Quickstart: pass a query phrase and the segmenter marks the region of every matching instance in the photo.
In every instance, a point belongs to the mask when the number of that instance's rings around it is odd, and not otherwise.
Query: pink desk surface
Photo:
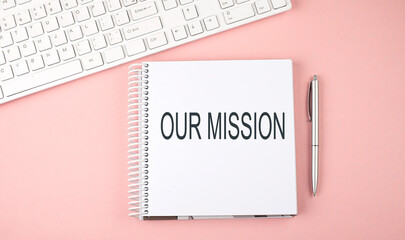
[[[291,11],[217,35],[142,59],[142,61],[289,58],[294,62],[295,112],[298,198],[298,216],[290,219],[259,219],[172,221],[140,221],[128,217],[127,168],[127,64],[0,106],[0,239],[251,239],[405,239],[405,113],[405,13],[405,0],[384,1],[335,1],[295,0]],[[315,198],[311,197],[310,178],[310,125],[307,121],[306,102],[307,88],[311,75],[319,73],[321,92],[321,142],[319,195]]]

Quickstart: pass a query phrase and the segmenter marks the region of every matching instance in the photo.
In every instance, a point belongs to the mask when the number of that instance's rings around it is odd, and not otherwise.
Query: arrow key
[[[204,23],[207,30],[208,31],[215,29],[219,27],[219,24],[216,16],[214,15],[212,16],[211,16],[204,18]]]
[[[198,17],[198,13],[196,8],[195,5],[191,5],[189,6],[184,8],[183,11],[184,17],[186,21],[187,19],[187,21]]]
[[[203,33],[203,29],[201,24],[200,21],[196,21],[189,23],[188,26],[190,33],[191,37],[192,36]]]
[[[180,26],[173,28],[172,31],[173,36],[175,41],[178,41],[184,39],[188,37],[185,29],[184,26]]]

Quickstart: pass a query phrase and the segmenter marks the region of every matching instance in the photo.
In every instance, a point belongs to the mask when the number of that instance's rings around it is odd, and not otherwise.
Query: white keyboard
[[[124,63],[170,48],[220,32],[291,9],[291,0],[0,0],[0,104]]]

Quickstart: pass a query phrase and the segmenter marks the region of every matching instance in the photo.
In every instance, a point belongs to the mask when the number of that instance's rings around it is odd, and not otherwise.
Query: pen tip
[[[317,75],[314,75],[313,78],[313,80],[317,80]]]
[[[315,191],[313,194],[314,198],[316,194],[316,193]]]

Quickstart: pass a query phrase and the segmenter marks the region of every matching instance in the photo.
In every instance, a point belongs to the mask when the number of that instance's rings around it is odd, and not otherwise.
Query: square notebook
[[[166,219],[235,218],[244,217],[274,217],[293,216],[297,214],[294,121],[292,60],[242,60],[235,61],[147,62],[131,65],[129,69],[129,169],[131,215],[143,220]]]

